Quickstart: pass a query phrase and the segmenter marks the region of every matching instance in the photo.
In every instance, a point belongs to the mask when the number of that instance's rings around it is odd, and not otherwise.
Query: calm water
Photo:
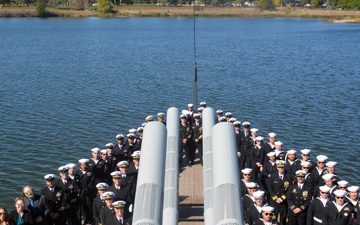
[[[2,154],[0,165],[0,204],[12,209],[13,201],[20,193],[22,185],[31,184],[39,191],[45,184],[42,176],[48,173],[56,173],[59,166],[90,156],[90,148],[103,146],[109,142],[115,142],[115,135],[119,133],[127,134],[129,129],[140,126],[147,115],[166,111],[171,105],[183,109],[192,99],[193,39],[193,20],[181,18],[164,19],[154,18],[102,19],[95,18],[76,19],[0,19],[0,147]],[[260,135],[264,136],[273,131],[277,133],[279,140],[283,141],[285,150],[309,148],[313,150],[312,159],[318,154],[327,154],[330,159],[338,162],[337,170],[340,177],[347,180],[353,185],[360,185],[358,172],[360,168],[358,158],[360,151],[359,137],[360,75],[359,55],[360,49],[360,26],[351,24],[330,24],[317,20],[295,19],[197,19],[196,26],[199,101],[205,101],[216,110],[231,111],[238,120],[251,122],[253,126],[260,129]]]

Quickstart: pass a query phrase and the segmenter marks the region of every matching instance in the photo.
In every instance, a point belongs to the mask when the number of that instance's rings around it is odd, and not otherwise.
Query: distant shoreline
[[[232,7],[210,7],[197,7],[196,13],[196,17],[211,17],[215,18],[220,17],[245,18],[318,18],[322,19],[326,22],[345,23],[360,23],[360,11],[335,10],[325,9],[316,9],[297,7],[293,8],[281,7],[273,11],[261,10],[256,8]],[[114,8],[115,12],[114,14],[108,15],[108,17],[193,17],[193,7],[191,6],[172,7],[162,6],[156,6],[129,5]],[[96,9],[91,7],[86,10],[76,10],[47,7],[47,12],[49,17],[68,17],[72,18],[87,17],[98,17]],[[35,7],[2,7],[0,10],[0,18],[15,17],[37,17]]]

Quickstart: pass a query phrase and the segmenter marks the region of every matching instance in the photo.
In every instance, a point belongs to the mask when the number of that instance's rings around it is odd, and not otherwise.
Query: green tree
[[[316,7],[320,6],[322,3],[322,1],[320,0],[311,0],[310,4],[312,5],[310,6]]]
[[[113,9],[113,5],[111,1],[110,3],[110,0],[98,0],[98,13],[101,15],[109,14],[110,13],[114,13]]]
[[[262,9],[265,10],[274,10],[275,8],[275,6],[272,0],[259,0],[257,6]]]
[[[360,10],[360,0],[348,0],[348,7],[355,10]]]
[[[46,15],[46,5],[45,0],[38,0],[38,5],[37,3],[36,11],[39,17],[45,17]]]

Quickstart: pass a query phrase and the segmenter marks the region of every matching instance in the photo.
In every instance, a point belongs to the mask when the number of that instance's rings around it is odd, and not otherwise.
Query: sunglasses
[[[251,188],[253,187],[247,189],[254,190],[257,188]]]
[[[322,192],[321,190],[321,194],[325,194],[328,195],[330,193],[326,192]]]
[[[307,154],[302,154],[302,156],[310,156]]]
[[[262,198],[255,198],[255,200],[262,200]]]
[[[318,164],[325,164],[325,162],[318,162]]]
[[[250,176],[250,174],[242,174],[245,176]]]
[[[267,216],[268,216],[272,215],[272,213],[263,213]]]
[[[102,153],[104,154],[100,154],[103,155],[108,155],[106,153]]]
[[[345,197],[336,197],[336,199],[343,199]]]
[[[341,189],[347,189],[347,187],[338,187]]]
[[[24,206],[24,204],[15,204],[20,207],[20,206]]]
[[[34,192],[31,190],[24,193],[26,194],[29,195],[27,194],[32,194]]]
[[[309,169],[309,167],[302,167],[302,169]]]

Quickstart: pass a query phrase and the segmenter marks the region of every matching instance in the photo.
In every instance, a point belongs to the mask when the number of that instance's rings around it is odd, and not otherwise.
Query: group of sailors
[[[341,180],[335,170],[336,162],[328,161],[328,157],[321,155],[316,156],[316,163],[310,160],[311,149],[300,150],[301,158],[296,157],[297,150],[284,151],[282,142],[278,141],[275,133],[270,133],[266,144],[264,138],[258,135],[258,129],[252,128],[250,123],[237,121],[230,112],[225,113],[217,109],[215,123],[228,122],[234,127],[236,137],[237,155],[239,163],[241,194],[245,225],[268,225],[272,224],[289,225],[342,225],[349,224],[360,225],[358,190],[359,186],[350,186],[345,180]],[[135,198],[137,175],[140,163],[143,130],[147,123],[153,121],[154,117],[150,115],[145,118],[146,122],[136,129],[130,129],[125,141],[124,135],[120,134],[116,135],[116,144],[108,143],[104,149],[96,148],[91,149],[91,159],[85,158],[78,160],[79,169],[75,164],[71,163],[58,167],[59,175],[51,174],[44,175],[45,186],[38,195],[32,186],[27,185],[22,188],[22,196],[15,199],[15,210],[8,213],[5,208],[0,207],[0,225],[6,224],[25,225],[78,225],[82,224],[103,225],[131,224]],[[202,164],[202,112],[206,107],[206,103],[202,101],[196,112],[193,104],[188,104],[187,110],[183,110],[180,116],[180,140],[179,147],[181,168],[194,165],[195,159],[195,152],[198,151],[200,163]],[[165,124],[165,113],[157,113],[157,120]]]

